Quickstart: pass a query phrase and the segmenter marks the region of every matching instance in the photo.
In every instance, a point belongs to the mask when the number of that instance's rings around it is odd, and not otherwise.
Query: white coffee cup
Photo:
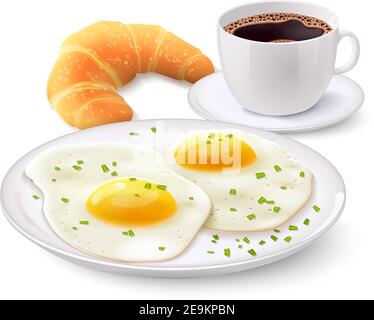
[[[226,12],[218,20],[218,44],[224,77],[228,87],[235,99],[246,109],[260,114],[276,116],[295,114],[307,110],[317,103],[326,90],[333,75],[343,73],[352,69],[358,61],[360,50],[359,40],[352,32],[340,30],[336,15],[327,9],[313,4],[298,2],[260,2],[240,6]],[[307,40],[282,43],[269,43],[247,40],[236,36],[225,31],[224,27],[239,19],[259,14],[276,12],[293,13],[310,16],[321,19],[332,27],[333,31],[319,37]],[[352,52],[347,64],[337,68],[335,64],[338,44],[343,37],[347,37],[351,40]]]

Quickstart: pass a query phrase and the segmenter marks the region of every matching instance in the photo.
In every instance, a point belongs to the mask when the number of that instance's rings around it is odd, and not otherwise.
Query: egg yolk
[[[194,136],[184,141],[177,149],[174,154],[174,157],[177,164],[188,169],[198,171],[219,171],[233,169],[239,169],[247,167],[256,161],[256,155],[253,149],[245,142],[231,134],[225,134],[221,133],[217,134],[212,134],[205,136]]]
[[[166,186],[159,185],[143,180],[132,178],[118,179],[107,182],[96,189],[89,198],[86,205],[89,212],[96,218],[106,223],[119,226],[132,227],[138,227],[158,224],[170,218],[176,213],[177,207],[176,203],[172,195],[166,190]]]

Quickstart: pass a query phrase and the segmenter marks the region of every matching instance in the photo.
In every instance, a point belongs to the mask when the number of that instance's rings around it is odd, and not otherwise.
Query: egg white
[[[167,158],[172,169],[177,173],[185,177],[203,189],[210,198],[212,205],[212,210],[205,224],[207,228],[223,231],[249,232],[270,230],[280,226],[290,219],[306,204],[312,193],[312,173],[306,168],[292,159],[284,149],[273,142],[239,130],[207,130],[192,134],[191,136],[201,136],[203,141],[208,139],[208,135],[212,133],[216,135],[223,133],[224,135],[231,134],[247,143],[256,152],[257,158],[253,165],[237,170],[225,170],[224,172],[196,171],[184,168],[175,162],[174,153],[177,148],[187,137],[180,139],[168,147]],[[259,203],[258,200],[262,197],[274,201],[276,204]],[[257,179],[256,173],[266,173],[266,178]],[[282,169],[279,173],[274,168],[276,164]],[[229,194],[231,189],[236,189],[236,195]],[[280,212],[274,212],[274,207],[280,207]],[[249,219],[248,216],[255,214],[255,218]],[[299,176],[304,171],[304,177]],[[286,186],[286,191],[280,188]]]
[[[211,206],[209,198],[201,189],[189,181],[173,172],[167,167],[163,158],[152,150],[128,144],[105,144],[85,144],[61,146],[46,150],[35,158],[26,168],[26,174],[41,190],[44,196],[44,203],[43,208],[46,219],[54,231],[65,241],[72,246],[87,253],[111,259],[129,262],[146,262],[167,260],[178,256],[189,246],[193,239],[208,217]],[[141,228],[130,228],[135,232],[135,237],[129,237],[122,234],[127,229],[105,223],[94,218],[86,209],[86,201],[94,190],[103,183],[121,177],[133,177],[165,185],[177,203],[177,212],[171,218],[160,224]],[[72,168],[79,160],[83,160],[82,169],[77,171]],[[101,168],[101,164],[106,164],[111,171],[105,173]],[[89,221],[89,225],[80,225],[79,221]],[[113,171],[117,171],[118,177],[110,176]],[[66,204],[61,198],[70,199]],[[117,163],[116,167],[112,166],[113,161]],[[162,252],[159,247],[165,248]],[[55,167],[62,169],[57,171]]]

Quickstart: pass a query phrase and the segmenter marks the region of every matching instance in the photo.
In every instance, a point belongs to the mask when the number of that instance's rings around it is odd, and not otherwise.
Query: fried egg
[[[271,141],[237,130],[209,131],[199,132],[179,140],[168,147],[167,157],[172,169],[177,173],[185,177],[203,189],[210,198],[212,205],[212,210],[204,226],[212,229],[224,231],[261,231],[273,229],[283,224],[291,218],[302,208],[309,198],[312,192],[312,175],[310,171],[292,159],[283,148]]]
[[[35,158],[26,168],[26,174],[41,190],[44,196],[44,214],[52,229],[66,242],[72,246],[87,253],[111,259],[129,262],[144,262],[168,260],[181,254],[189,245],[208,217],[211,207],[209,198],[199,187],[173,172],[166,166],[165,161],[160,155],[152,150],[128,144],[84,144],[61,146],[46,150]]]

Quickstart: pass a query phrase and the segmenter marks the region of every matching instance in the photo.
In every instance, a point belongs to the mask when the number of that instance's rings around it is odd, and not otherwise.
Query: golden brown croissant
[[[117,22],[98,22],[72,35],[62,43],[60,56],[55,65],[48,82],[48,99],[65,121],[71,125],[81,129],[108,123],[132,120],[133,111],[116,90],[131,81],[137,73],[156,72],[176,79],[185,80],[192,83],[215,71],[211,61],[197,49],[171,33],[158,26],[148,25],[127,25]]]

